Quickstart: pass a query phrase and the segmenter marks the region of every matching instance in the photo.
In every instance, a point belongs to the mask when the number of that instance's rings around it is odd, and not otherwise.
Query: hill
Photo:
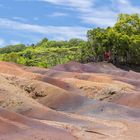
[[[74,61],[62,65],[58,65],[49,69],[34,67],[29,67],[7,62],[0,62],[0,119],[1,123],[0,128],[0,139],[7,140],[13,139],[22,140],[28,139],[30,140],[39,139],[43,140],[50,139],[56,140],[60,139],[81,140],[92,140],[93,138],[98,140],[103,139],[113,140],[124,139],[131,140],[133,139],[138,140],[140,136],[139,132],[140,128],[140,105],[139,101],[140,97],[140,79],[139,81],[140,74],[133,71],[125,71],[109,63],[91,63],[83,64]]]

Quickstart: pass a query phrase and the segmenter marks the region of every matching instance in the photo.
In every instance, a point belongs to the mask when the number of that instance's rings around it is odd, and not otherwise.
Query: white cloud
[[[98,25],[103,26],[108,26],[108,25],[112,26],[114,24],[116,16],[116,13],[115,13],[109,9],[106,9],[102,7],[97,8],[95,4],[95,2],[98,0],[66,0],[68,1],[64,0],[42,0],[40,1],[51,2],[49,3],[65,6],[67,6],[73,9],[70,10],[74,10],[78,11],[79,17],[83,22],[90,24]]]
[[[9,44],[13,45],[20,44],[22,42],[15,40],[11,40]]]
[[[132,5],[131,1],[129,0],[116,0],[118,1],[113,0],[114,4],[117,5],[117,8],[119,12],[124,13],[129,13],[127,14],[135,13],[139,13],[140,15],[140,7],[139,7]]]
[[[40,1],[49,2],[53,4],[60,5],[68,6],[69,7],[73,7],[77,9],[82,11],[87,10],[93,6],[93,1],[95,0],[38,0]]]
[[[15,40],[11,40],[7,42],[4,40],[6,39],[0,38],[0,47],[3,47],[9,45],[9,44],[12,45],[20,44],[22,42]]]
[[[117,16],[120,13],[126,13],[130,14],[135,13],[139,13],[140,15],[140,7],[134,6],[131,2],[130,0],[108,0],[107,6],[97,6],[96,4],[97,0],[38,0],[41,1],[48,2],[56,5],[60,5],[69,7],[72,10],[78,11],[79,17],[82,21],[89,24],[93,24],[97,26],[112,26],[116,22]]]
[[[26,22],[28,20],[22,17],[15,17],[17,16],[11,18],[18,21],[21,21]]]
[[[0,47],[4,46],[5,44],[5,40],[1,38],[0,39]]]
[[[5,29],[12,30],[16,31],[14,30],[24,31],[28,32],[35,33],[43,34],[47,36],[57,36],[62,37],[66,39],[69,39],[73,37],[80,38],[81,38],[85,39],[86,33],[88,29],[83,27],[77,26],[73,27],[65,26],[43,26],[39,25],[27,24],[11,20],[3,18],[0,18],[0,28]]]
[[[50,17],[63,17],[69,15],[66,13],[59,12],[55,12],[51,14]]]
[[[116,21],[116,19],[114,18],[107,18],[101,17],[103,18],[99,17],[90,17],[84,16],[86,17],[83,16],[82,18],[84,22],[88,23],[92,23],[96,25],[97,26],[102,26],[100,27],[109,26],[113,26]]]
[[[98,26],[112,26],[116,22],[117,16],[120,13],[126,13],[130,14],[135,13],[139,13],[140,15],[140,6],[133,5],[131,0],[108,0],[108,2],[102,6],[101,4],[99,5],[98,5],[95,3],[101,1],[105,2],[102,0],[35,0],[38,1],[47,2],[55,5],[64,6],[62,7],[67,8],[70,10],[74,10],[78,16],[78,18],[82,20],[82,22],[95,25]],[[34,1],[32,0],[23,0],[26,1]]]

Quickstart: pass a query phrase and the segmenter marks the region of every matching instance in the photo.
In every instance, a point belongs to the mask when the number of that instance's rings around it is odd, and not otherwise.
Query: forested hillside
[[[26,65],[31,66],[50,67],[58,64],[62,64],[73,60],[76,61],[82,62],[99,61],[104,61],[104,53],[109,51],[110,55],[109,61],[114,63],[129,64],[134,64],[139,65],[140,63],[140,16],[137,14],[127,15],[129,14],[120,14],[118,17],[116,24],[112,27],[102,28],[95,28],[88,31],[87,32],[87,41],[86,41],[79,39],[72,39],[68,41],[55,41],[49,40],[45,38],[38,43],[37,44],[33,44],[29,46],[25,46],[24,44],[13,45],[4,47],[0,49],[0,60],[5,61],[10,61]]]

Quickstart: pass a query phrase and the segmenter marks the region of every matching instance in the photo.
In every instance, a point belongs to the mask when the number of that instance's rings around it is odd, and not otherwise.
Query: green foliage
[[[3,48],[0,48],[0,54],[9,53],[14,52],[18,52],[23,50],[27,48],[26,47],[24,44],[20,44],[16,45],[10,45]]]
[[[73,60],[78,61],[80,61],[81,57],[81,52],[83,43],[87,43],[85,41],[76,39],[74,39],[78,41],[78,44],[76,41],[74,46],[72,46],[71,41],[69,44],[69,41],[50,41],[46,39],[43,39],[42,41],[35,45],[33,45],[26,47],[27,48],[23,50],[18,52],[5,53],[0,55],[0,60],[4,61],[8,61],[15,62],[21,64],[23,64],[29,66],[49,67],[56,66],[54,65],[66,63]],[[82,46],[77,46],[80,45]]]
[[[140,41],[139,43],[140,37],[140,18],[138,14],[134,14],[130,15],[126,14],[120,14],[117,22],[114,26],[115,27],[109,27],[105,29],[100,28],[92,29],[94,30],[89,30],[87,34],[89,43],[90,43],[90,47],[95,51],[96,55],[104,55],[102,54],[106,51],[110,51],[111,53],[111,61],[115,63],[123,63],[136,64],[140,64]]]

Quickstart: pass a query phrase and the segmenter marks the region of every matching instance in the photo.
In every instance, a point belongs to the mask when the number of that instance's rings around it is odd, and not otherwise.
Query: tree
[[[3,48],[0,48],[0,54],[9,53],[14,52],[18,52],[23,50],[27,48],[26,47],[24,44],[19,44],[15,45],[10,45]]]
[[[35,45],[38,46],[44,46],[45,44],[45,47],[48,41],[48,39],[47,38],[43,38],[40,42]]]
[[[120,14],[118,17],[117,23],[115,24],[114,29],[116,31],[119,33],[124,34],[130,36],[135,35],[139,35],[140,33],[140,16],[137,14],[131,14],[133,15],[125,14]]]
[[[68,41],[69,47],[81,46],[84,42],[85,44],[85,41],[81,39],[75,38],[73,38]]]
[[[93,49],[95,51],[96,55],[100,55],[105,51],[110,51],[112,56],[111,59],[113,62],[120,63],[127,63],[140,64],[139,58],[140,52],[139,39],[140,41],[140,16],[137,14],[127,15],[129,14],[120,14],[116,23],[114,26],[115,27],[109,27],[105,29],[100,28],[96,28],[88,31],[87,33],[88,41]],[[135,60],[134,58],[135,56]]]

